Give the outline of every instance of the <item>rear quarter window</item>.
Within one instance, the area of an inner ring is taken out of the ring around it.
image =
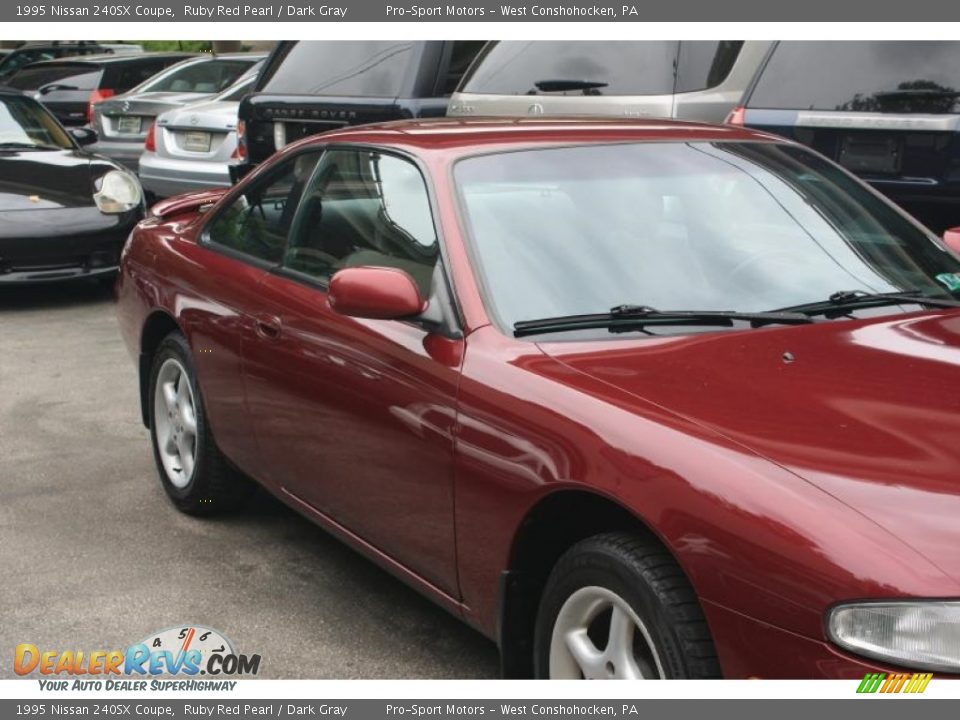
[[[748,101],[748,106],[753,108],[837,111],[951,113],[960,112],[960,42],[894,41],[819,42],[780,42],[764,68]]]
[[[402,92],[412,64],[419,58],[418,43],[397,41],[301,41],[291,46],[282,58],[275,58],[259,81],[259,89],[265,93],[363,97],[386,97],[397,96]]]
[[[482,41],[455,41],[449,43],[448,53],[445,57],[445,65],[441,69],[441,74],[438,85],[438,94],[445,97],[450,95],[454,92],[470,65],[486,43]]]
[[[704,90],[716,87],[727,79],[736,61],[743,46],[743,41],[682,41],[680,44],[677,77],[677,92],[690,92]]]
[[[674,89],[675,64],[677,60],[679,43],[675,41],[568,42],[554,41],[505,41],[490,44],[471,69],[462,86],[462,91],[468,93],[504,95],[557,94],[539,89],[536,84],[554,80],[599,83],[604,85],[586,90],[565,90],[559,94],[592,95],[655,95],[672,93]]]

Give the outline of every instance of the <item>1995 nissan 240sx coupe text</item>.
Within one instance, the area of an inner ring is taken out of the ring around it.
[[[309,138],[283,150],[231,190],[182,196],[160,203],[134,232],[122,255],[118,311],[126,341],[139,361],[142,404],[163,486],[178,509],[199,515],[231,504],[248,476],[500,643],[505,675],[564,678],[849,677],[894,667],[960,674],[960,301],[960,261],[945,245],[847,172],[801,145],[742,128],[666,122],[436,120],[360,127]]]

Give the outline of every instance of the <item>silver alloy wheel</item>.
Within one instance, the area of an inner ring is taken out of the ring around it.
[[[154,403],[154,429],[158,451],[165,473],[171,484],[178,488],[185,488],[192,478],[196,462],[197,446],[197,430],[196,405],[191,385],[185,368],[177,358],[168,358],[161,366],[156,377]]]
[[[645,626],[627,602],[615,593],[603,587],[589,586],[579,589],[568,597],[559,612],[552,631],[549,658],[549,674],[552,679],[651,679],[664,677],[661,663],[649,633]]]

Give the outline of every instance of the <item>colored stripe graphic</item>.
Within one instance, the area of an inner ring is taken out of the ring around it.
[[[856,693],[867,694],[879,693],[886,694],[904,693],[915,694],[923,693],[932,678],[932,673],[896,673],[888,675],[884,673],[868,673],[864,677],[857,689]]]

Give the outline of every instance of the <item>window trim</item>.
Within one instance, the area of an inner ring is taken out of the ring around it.
[[[445,241],[437,210],[438,206],[433,180],[425,164],[413,153],[397,148],[392,148],[369,143],[343,143],[334,142],[323,145],[323,153],[334,150],[350,150],[362,152],[378,152],[385,155],[390,155],[409,162],[416,168],[420,175],[427,193],[428,204],[437,240],[438,252],[437,265],[440,269],[440,276],[445,285],[443,293],[434,292],[440,301],[443,320],[440,327],[419,318],[404,320],[402,322],[424,328],[451,338],[459,338],[463,336],[463,317],[455,286],[451,274],[448,270],[449,262]],[[281,263],[266,268],[268,272],[291,280],[321,291],[326,294],[329,287],[329,282],[308,274],[286,267]]]
[[[343,149],[368,152],[372,151],[394,156],[409,162],[417,169],[424,183],[438,246],[437,265],[440,269],[440,276],[445,285],[444,291],[439,293],[443,318],[442,327],[421,319],[414,319],[401,321],[421,327],[430,326],[429,330],[451,338],[463,337],[464,320],[458,293],[449,269],[450,262],[443,230],[437,210],[439,206],[434,180],[425,163],[415,154],[406,150],[369,143],[343,142],[329,142],[320,144],[314,144],[292,151],[276,163],[285,163],[307,153],[319,152],[318,164],[328,150]],[[327,294],[329,283],[315,277],[283,266],[281,262],[273,263],[215,242],[210,237],[210,227],[246,189],[271,173],[273,163],[264,163],[252,174],[236,185],[218,201],[216,208],[204,220],[204,224],[198,236],[198,245],[210,250],[278,276],[286,278]],[[289,233],[284,242],[284,255],[289,242]]]
[[[264,172],[249,176],[250,180],[236,185],[218,201],[217,206],[204,220],[203,227],[198,236],[198,245],[261,269],[268,270],[277,264],[217,242],[210,235],[212,225],[227,212],[240,195],[244,194],[250,186],[257,186],[261,180],[269,180],[273,175],[273,170],[280,165],[284,165],[305,154],[314,153],[319,153],[318,162],[326,152],[326,146],[312,146],[291,153],[278,161],[276,165],[271,164],[262,166]],[[284,241],[284,249],[289,238]]]

